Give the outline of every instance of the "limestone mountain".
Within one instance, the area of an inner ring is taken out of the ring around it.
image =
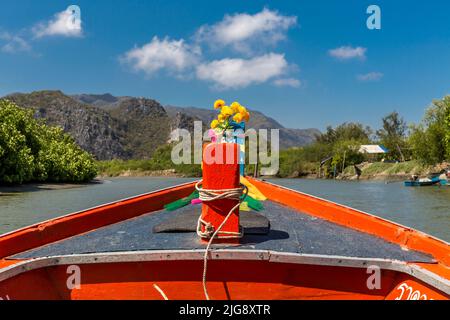
[[[127,96],[117,97],[110,94],[82,94],[69,96],[60,91],[39,91],[30,93],[16,93],[4,97],[22,107],[34,109],[35,117],[42,119],[50,125],[56,125],[61,127],[72,136],[79,145],[100,160],[140,158],[149,158],[156,148],[167,143],[171,138],[171,133],[180,128],[193,132],[193,121],[198,120],[203,121],[203,131],[207,128],[210,122],[216,115],[217,111],[192,107],[163,106],[157,101],[152,99],[131,97]],[[316,134],[321,133],[316,129],[291,129],[285,128],[275,120],[257,111],[251,111],[252,116],[248,127],[258,129],[280,129],[280,147],[285,148],[295,146],[302,146],[314,141]]]
[[[274,119],[269,117],[258,111],[250,110],[251,114],[251,118],[247,126],[248,128],[261,129],[279,129],[280,137],[280,148],[285,149],[291,147],[303,146],[312,143],[320,132],[318,129],[292,129],[286,128]],[[186,113],[194,117],[199,119],[204,123],[208,124],[217,116],[217,112],[214,110],[205,109],[193,107],[186,107],[166,106],[164,107],[170,117],[178,113]]]
[[[156,101],[151,99],[137,98],[124,98],[119,101],[116,107],[109,110],[109,112],[115,119],[119,119],[126,127],[124,138],[127,152],[131,153],[133,158],[139,158],[143,159],[151,157],[154,150],[158,147],[167,143],[171,130],[170,126],[171,120],[168,116],[164,108]]]
[[[128,158],[132,155],[126,151],[126,147],[125,134],[127,129],[125,123],[115,118],[106,111],[96,107],[81,103],[68,96],[64,95],[61,91],[40,91],[27,94],[17,93],[4,97],[21,107],[34,109],[36,119],[37,118],[45,119],[47,124],[61,127],[72,136],[79,145],[99,159]]]

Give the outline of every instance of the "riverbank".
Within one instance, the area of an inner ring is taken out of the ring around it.
[[[184,174],[178,173],[175,169],[157,170],[144,170],[136,169],[132,170],[128,168],[127,170],[117,171],[110,173],[106,171],[100,173],[97,177],[97,179],[102,179],[116,177],[169,177],[180,178],[189,177]]]
[[[424,177],[433,174],[439,174],[441,173],[450,166],[450,164],[445,162],[432,166],[423,165],[418,162],[413,160],[414,161],[410,161],[395,163],[390,163],[380,162],[368,163],[368,162],[358,165],[358,167],[361,171],[360,180],[381,180],[398,181],[408,179],[413,175],[416,175],[420,177]],[[358,177],[353,166],[349,166],[339,175],[335,178],[343,180],[356,180]]]
[[[183,164],[175,165],[171,160],[169,150],[164,149],[149,160],[141,159],[121,160],[99,161],[96,163],[97,169],[97,178],[124,177],[200,177],[202,173],[200,165],[195,165]]]
[[[421,164],[417,161],[409,161],[396,163],[376,162],[371,163],[367,162],[357,165],[361,170],[360,180],[375,180],[398,181],[409,179],[413,175],[417,175],[423,177],[433,174],[437,174],[443,172],[446,168],[450,167],[450,163],[445,162],[434,166],[429,166]],[[99,172],[97,179],[102,179],[116,177],[183,177],[199,177],[198,168],[194,167],[190,171],[187,164],[182,170],[173,169],[157,170],[148,170],[135,165],[131,169],[128,162],[120,162],[120,166],[104,166]],[[317,166],[311,164],[308,166],[309,170],[303,171],[300,175],[298,172],[285,176],[276,176],[271,178],[278,178],[282,179],[287,178],[318,179],[316,170],[312,170]],[[358,180],[354,166],[347,166],[343,172],[335,178],[339,180]]]
[[[0,186],[0,196],[6,196],[10,194],[26,192],[42,191],[47,190],[61,190],[79,188],[103,183],[104,182],[100,179],[97,178],[87,183],[28,183],[17,185],[4,186]]]

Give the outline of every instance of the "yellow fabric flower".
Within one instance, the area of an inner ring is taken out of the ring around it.
[[[220,99],[218,100],[216,100],[214,104],[214,109],[218,109],[223,107],[225,105],[225,101]]]
[[[240,104],[237,102],[233,102],[230,106],[234,113],[238,113],[239,111]]]
[[[223,122],[225,120],[225,116],[221,114],[218,115],[218,120],[219,122]]]
[[[244,106],[239,106],[238,108],[238,112],[242,114],[244,114],[248,111],[247,110]]]
[[[244,121],[248,122],[250,119],[250,114],[247,110],[244,115],[243,113],[243,117]]]
[[[217,128],[218,124],[219,126],[219,121],[217,120],[213,120],[211,123],[211,128],[213,129]]]
[[[221,110],[221,114],[226,117],[228,117],[232,115],[233,115],[233,113],[232,109],[228,106],[223,106]]]
[[[242,122],[243,118],[244,118],[242,114],[240,113],[238,113],[234,115],[233,120],[238,123]]]

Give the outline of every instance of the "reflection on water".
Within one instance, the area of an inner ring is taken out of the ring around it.
[[[400,183],[388,183],[373,181],[343,181],[321,180],[291,179],[272,179],[271,182],[353,207],[428,233],[450,242],[450,186],[440,187],[405,187]],[[190,179],[165,177],[161,178],[153,177],[141,178],[119,178],[111,179],[101,184],[95,184],[73,189],[53,190],[46,190],[18,193],[10,193],[6,196],[0,196],[0,233],[7,232],[18,228],[66,214],[117,200],[155,190],[194,180]]]
[[[349,206],[419,230],[450,242],[450,186],[406,187],[401,182],[388,184],[378,181],[344,181],[322,180],[290,179],[272,179],[271,182]]]
[[[76,188],[56,190],[41,190],[36,188],[31,191],[20,193],[14,193],[8,192],[6,197],[2,192],[0,199],[0,234],[52,218],[132,196],[160,189],[194,180],[192,179],[177,178],[165,177],[161,178],[155,177],[145,177],[141,178],[116,178],[108,180],[100,184],[93,184]]]

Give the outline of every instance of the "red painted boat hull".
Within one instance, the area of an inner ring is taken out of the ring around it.
[[[209,262],[208,288],[210,297],[214,299],[262,300],[283,299],[350,299],[355,300],[406,299],[424,300],[449,298],[446,294],[404,273],[390,270],[382,270],[379,289],[369,289],[367,285],[368,276],[366,268],[344,267],[262,261],[217,260]],[[69,299],[97,300],[106,299],[142,299],[161,300],[165,298],[172,300],[204,300],[201,280],[202,261],[185,260],[175,261],[162,261],[101,263],[79,264],[82,282],[78,288],[69,289],[68,282],[72,273],[68,270],[69,265],[60,265],[41,268],[20,274],[2,282],[0,289],[0,296],[14,300]],[[155,284],[163,293],[156,289]]]
[[[395,299],[409,300],[449,299],[450,285],[450,249],[447,243],[411,229],[353,209],[257,180],[251,180],[271,200],[343,226],[375,235],[388,241],[399,244],[406,249],[416,250],[432,255],[436,262],[430,263],[403,262],[379,259],[369,259],[250,250],[215,250],[209,261],[208,290],[211,298],[216,299]],[[0,299],[171,299],[205,299],[202,287],[203,250],[178,250],[99,253],[23,260],[11,259],[12,255],[153,211],[160,210],[164,204],[188,195],[193,190],[194,182],[184,185],[132,198],[56,219],[0,236]],[[380,282],[375,286],[371,285],[369,268],[373,264],[380,268]],[[81,274],[79,287],[74,279],[77,272]],[[70,266],[75,266],[80,269],[75,271]]]

